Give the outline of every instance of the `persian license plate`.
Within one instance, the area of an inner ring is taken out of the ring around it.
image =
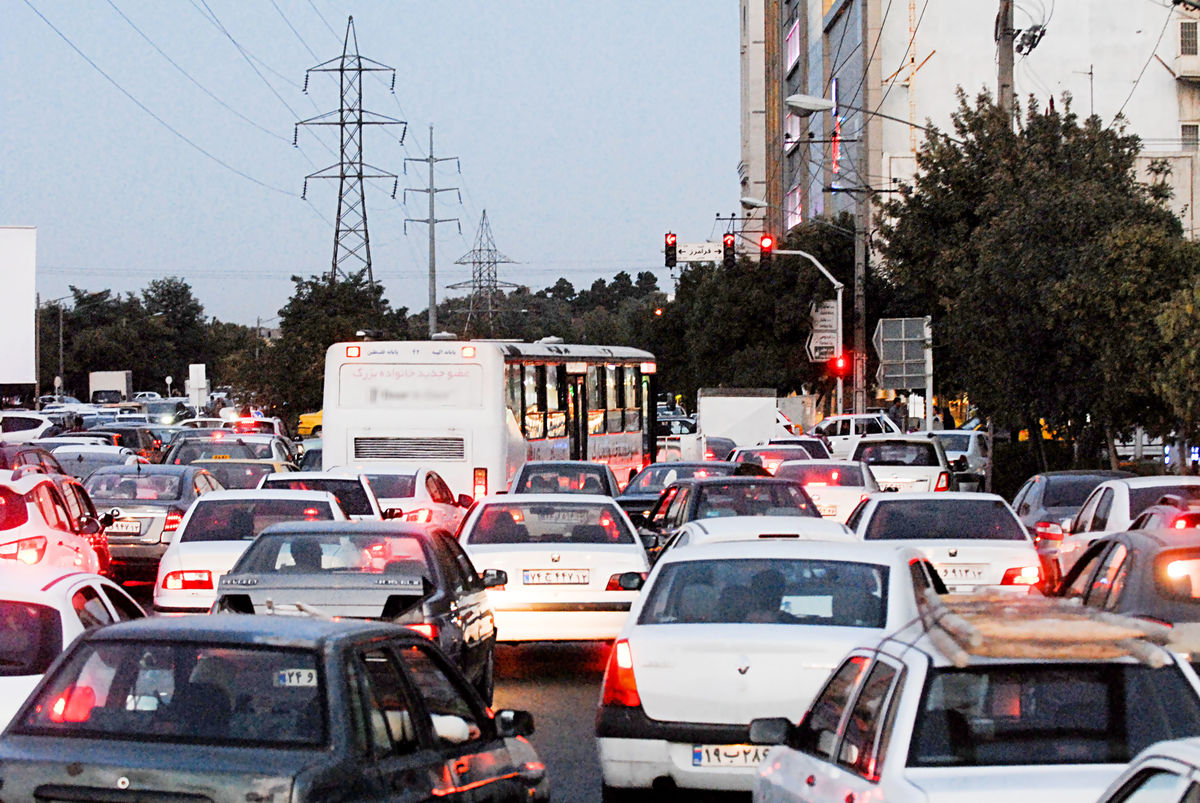
[[[939,576],[946,582],[982,582],[984,578],[985,565],[968,564],[935,564],[935,568]]]
[[[692,753],[692,765],[698,767],[753,767],[759,765],[770,746],[742,744],[732,745],[694,745]]]
[[[137,521],[117,521],[106,528],[106,532],[112,534],[140,534],[141,530],[141,524]]]
[[[559,569],[551,570],[523,570],[522,582],[526,585],[587,585],[590,581],[590,570]]]
[[[540,516],[541,521],[551,523],[576,524],[586,523],[590,512],[583,510],[576,511],[572,510],[556,510],[544,514]]]
[[[825,517],[834,517],[837,513],[837,507],[834,505],[818,505],[818,512]]]

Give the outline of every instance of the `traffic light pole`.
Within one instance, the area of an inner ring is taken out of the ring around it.
[[[838,280],[811,254],[805,251],[792,249],[793,250],[778,250],[774,253],[785,256],[800,256],[806,258],[817,268],[820,273],[832,283],[835,290],[837,315],[837,328],[834,357],[835,359],[840,357],[844,354],[843,337],[843,298],[844,284]],[[837,378],[836,393],[836,409],[839,414],[843,412],[843,402],[844,380],[840,374]]]

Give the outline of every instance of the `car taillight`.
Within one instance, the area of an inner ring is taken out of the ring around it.
[[[47,718],[54,723],[80,723],[88,721],[91,710],[95,707],[96,699],[94,691],[90,686],[79,686],[71,685],[55,699]]]
[[[933,491],[948,491],[950,484],[950,476],[948,472],[941,472],[938,477]]]
[[[167,512],[162,531],[164,534],[174,532],[179,526],[183,518],[184,513],[176,508],[170,508]]]
[[[423,636],[431,640],[436,640],[438,633],[438,628],[436,624],[428,623],[423,623],[419,624],[414,624],[406,625],[407,628],[418,633]]]
[[[1061,526],[1058,522],[1050,521],[1039,521],[1034,524],[1035,543],[1044,540],[1062,541],[1065,534]]]
[[[163,587],[168,590],[210,590],[214,588],[211,573],[206,570],[192,570],[190,571],[177,571],[168,573],[164,578]]]
[[[1040,579],[1040,569],[1035,566],[1027,566],[1025,567],[1014,567],[1007,570],[1004,575],[1001,582],[1002,585],[1034,585],[1038,583]]]
[[[604,674],[601,704],[634,707],[640,706],[640,699],[633,670],[632,652],[628,640],[620,639],[614,645]]]
[[[43,558],[48,544],[47,539],[43,536],[36,536],[15,541],[0,545],[0,559],[16,560],[28,564],[36,564]]]
[[[623,573],[619,573],[611,576],[605,588],[606,591],[622,591],[627,590],[622,588],[619,581]],[[646,579],[646,573],[641,573],[643,581]]]
[[[411,511],[404,515],[403,520],[407,522],[428,523],[432,520],[432,510],[422,508]]]
[[[487,495],[488,486],[487,479],[487,468],[476,467],[473,471],[473,496],[477,499]]]

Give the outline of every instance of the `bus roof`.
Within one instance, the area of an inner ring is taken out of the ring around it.
[[[430,349],[446,354],[470,344],[478,348],[495,349],[508,360],[518,359],[539,360],[614,360],[644,362],[654,362],[656,358],[651,352],[629,347],[546,343],[531,343],[485,340],[462,340],[452,341],[363,341],[332,344],[327,353],[338,360],[346,354],[345,347],[361,346],[363,357],[377,357],[385,355],[408,356]]]

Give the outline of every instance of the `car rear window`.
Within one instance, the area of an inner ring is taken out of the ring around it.
[[[520,483],[512,489],[512,493],[552,493],[607,494],[604,471],[598,467],[564,467],[546,467],[531,469],[525,472]]]
[[[25,602],[9,601],[0,601],[0,677],[38,675],[43,673],[63,649],[61,620],[58,611],[47,606]]]
[[[376,534],[338,534],[296,533],[292,534],[269,534],[256,540],[234,567],[233,573],[240,574],[401,574],[413,577],[429,576],[429,568],[424,548],[420,540],[412,536]]]
[[[953,669],[931,669],[923,691],[908,757],[908,766],[930,767],[1007,766],[1037,764],[1122,764],[1130,761],[1141,749],[1161,740],[1200,735],[1200,699],[1174,662],[1160,669],[1125,663],[1071,665],[1023,663],[1019,667],[998,665]]]
[[[231,490],[256,488],[262,478],[276,470],[273,464],[258,464],[237,462],[215,461],[206,461],[203,467],[215,477],[223,488]]]
[[[267,455],[259,455],[256,447],[230,440],[223,439],[212,441],[194,440],[188,439],[172,449],[167,462],[177,465],[185,465],[197,460],[246,459],[259,459],[270,456],[268,447]]]
[[[868,465],[891,466],[935,467],[940,465],[936,449],[932,443],[905,441],[885,441],[887,442],[861,443],[856,447],[853,459],[867,463]]]
[[[613,505],[577,503],[509,503],[485,505],[471,528],[467,540],[471,544],[635,544],[634,535]]]
[[[310,478],[279,478],[266,480],[263,484],[262,488],[298,490],[326,491],[333,494],[338,500],[346,514],[350,516],[370,516],[375,514],[369,499],[360,479]]]
[[[775,477],[794,480],[804,485],[864,487],[865,482],[861,469],[856,466],[832,465],[816,463],[799,462],[782,464],[775,472]]]
[[[871,516],[864,535],[864,540],[893,540],[897,539],[918,540],[973,539],[1028,540],[1028,535],[1002,500],[989,499],[889,500],[879,502]]]
[[[1200,601],[1200,549],[1165,551],[1156,557],[1154,563],[1154,583],[1161,595],[1175,599],[1190,601]]]
[[[89,495],[94,499],[146,502],[151,503],[157,501],[176,500],[180,499],[182,491],[181,476],[172,474],[110,473],[101,473],[90,476],[84,483]]]
[[[325,502],[292,499],[282,500],[212,500],[203,497],[195,503],[196,507],[178,538],[182,542],[217,541],[251,541],[267,527],[280,522],[333,520],[333,514],[329,504]]]
[[[886,623],[887,569],[883,566],[858,562],[803,559],[729,559],[672,562],[663,566],[648,594],[638,624],[763,623],[882,628]]]
[[[324,682],[315,651],[278,648],[243,648],[237,645],[100,640],[79,645],[13,723],[13,731],[26,734],[164,743],[203,743],[234,746],[290,747],[323,745],[327,739]]]
[[[746,482],[715,485],[706,484],[699,487],[695,517],[699,519],[707,518],[737,516],[820,516],[800,485],[781,482]]]
[[[1047,508],[1054,507],[1080,507],[1092,491],[1106,479],[1102,477],[1081,476],[1083,477],[1055,477],[1047,479],[1042,505]]]
[[[1165,495],[1176,495],[1186,502],[1200,502],[1200,485],[1184,485],[1166,485],[1143,488],[1130,488],[1130,517],[1134,518],[1147,508],[1156,503]]]
[[[639,473],[625,489],[626,494],[658,493],[664,488],[678,480],[700,477],[729,475],[734,471],[734,466],[709,463],[701,466],[691,465],[673,466],[669,464],[662,466],[651,466]]]
[[[938,434],[936,437],[942,442],[943,448],[947,451],[952,451],[965,452],[969,450],[971,436],[968,434]]]
[[[405,498],[414,496],[416,475],[380,474],[367,474],[367,479],[378,498]]]

